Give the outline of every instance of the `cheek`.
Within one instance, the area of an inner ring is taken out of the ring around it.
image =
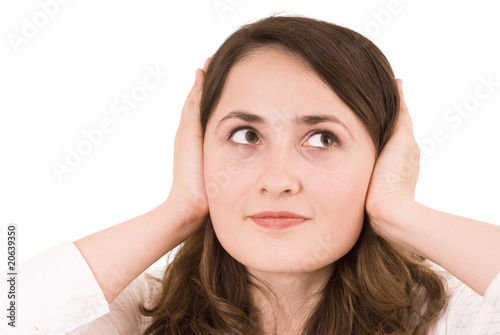
[[[250,176],[247,175],[248,171],[242,164],[238,164],[233,161],[214,156],[214,159],[208,159],[205,166],[205,186],[208,198],[209,211],[212,223],[216,236],[223,247],[231,256],[240,261],[245,258],[240,253],[247,253],[253,248],[250,246],[243,246],[241,239],[247,238],[242,232],[241,223],[248,208],[247,207],[251,187]]]
[[[326,203],[342,205],[351,204],[343,209],[348,212],[348,209],[358,205],[365,200],[371,174],[371,170],[360,169],[356,166],[350,166],[346,165],[323,173],[310,173],[313,179],[309,180],[311,192],[317,192],[317,196],[322,202]]]
[[[242,199],[242,195],[248,192],[249,178],[244,173],[245,165],[228,159],[226,154],[221,150],[212,150],[208,142],[204,149],[204,175],[205,187],[208,199],[210,212],[212,219],[219,216],[227,216],[234,212],[234,205],[238,199]]]
[[[318,217],[318,221],[322,223],[322,233],[326,236],[342,249],[349,250],[358,238],[364,219],[365,205],[365,201],[371,175],[372,165],[352,163],[348,165],[347,161],[344,165],[310,174],[310,178],[306,190],[310,198],[314,200],[315,211]]]
[[[311,193],[317,193],[316,198],[331,204],[343,204],[351,202],[354,204],[364,201],[373,169],[374,159],[370,159],[368,154],[357,153],[353,155],[340,155],[335,159],[320,165],[311,164],[304,173],[307,177],[304,182]],[[347,207],[343,210],[348,211]]]

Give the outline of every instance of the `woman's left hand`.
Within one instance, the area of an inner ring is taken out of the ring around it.
[[[439,265],[479,294],[483,296],[491,282],[500,273],[500,226],[438,211],[413,200],[419,172],[419,162],[420,152],[414,136],[412,122],[403,98],[402,82],[399,78],[397,82],[401,101],[399,115],[391,136],[382,151],[373,170],[366,201],[366,208],[373,230],[382,237],[406,250],[416,253]]]
[[[371,225],[375,232],[383,237],[388,238],[388,230],[385,226],[389,221],[387,217],[390,215],[390,211],[404,202],[413,201],[419,173],[419,163],[420,151],[414,136],[412,121],[405,103],[402,88],[402,79],[397,79],[398,88],[400,96],[400,109],[394,129],[389,139],[378,158],[373,171],[366,199],[366,210],[370,218]]]

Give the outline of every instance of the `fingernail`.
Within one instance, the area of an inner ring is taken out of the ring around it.
[[[195,81],[198,80],[199,76],[199,69],[196,69],[195,74]]]
[[[205,64],[204,63],[204,68],[206,68],[206,67],[212,58],[213,57],[209,57],[208,59],[207,57]]]
[[[399,89],[400,89],[402,95],[404,96],[403,87],[403,80],[400,78],[398,78],[397,84]]]

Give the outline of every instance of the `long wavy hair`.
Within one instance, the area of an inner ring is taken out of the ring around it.
[[[206,72],[200,110],[203,133],[211,115],[218,103],[229,72],[233,66],[258,48],[274,48],[304,60],[358,117],[367,129],[379,154],[390,136],[399,110],[400,102],[393,71],[384,55],[371,41],[350,29],[320,20],[297,16],[280,16],[274,15],[243,26],[226,39],[214,55]],[[358,240],[350,251],[337,261],[316,305],[306,321],[302,334],[314,335],[339,334],[426,334],[438,317],[446,302],[444,279],[433,270],[424,258],[401,249],[377,235],[371,229],[366,212],[363,227]],[[173,260],[167,267],[161,283],[161,292],[149,309],[143,303],[140,308],[142,314],[151,317],[152,322],[143,334],[230,335],[257,334],[261,331],[258,312],[252,302],[250,294],[251,284],[245,267],[226,252],[216,237],[209,214],[201,228],[184,242]]]

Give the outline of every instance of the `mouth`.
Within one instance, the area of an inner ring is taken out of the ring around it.
[[[283,229],[299,225],[309,220],[307,217],[295,213],[284,211],[275,212],[271,211],[267,211],[248,216],[257,224],[262,227],[270,229]]]

